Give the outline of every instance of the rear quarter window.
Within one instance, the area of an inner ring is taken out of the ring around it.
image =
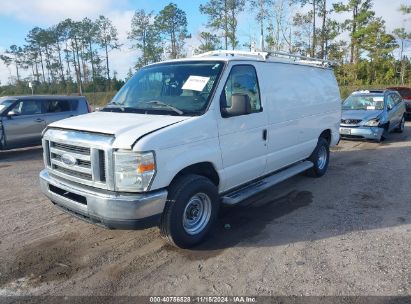
[[[66,112],[73,111],[77,110],[78,100],[46,100],[45,103],[45,108],[47,113],[53,113]]]

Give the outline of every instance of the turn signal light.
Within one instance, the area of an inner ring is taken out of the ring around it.
[[[153,171],[155,168],[155,164],[153,163],[150,163],[146,164],[139,164],[138,169],[137,167],[137,171],[139,174],[142,173],[149,171]]]

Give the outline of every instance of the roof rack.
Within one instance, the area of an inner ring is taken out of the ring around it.
[[[242,56],[253,57],[257,57],[266,61],[268,53],[266,52],[250,52],[246,51],[230,50],[213,50],[215,51],[210,51],[196,55],[192,56],[194,57],[198,57],[217,56],[223,56],[221,55],[230,56]]]
[[[250,52],[246,51],[228,50],[214,50],[216,51],[211,51],[196,55],[192,56],[195,57],[220,56],[238,56],[255,57],[266,61],[274,57],[288,59],[295,62],[306,64],[317,65],[327,67],[335,66],[336,62],[328,60],[317,58],[304,56],[300,55],[277,51],[258,51]]]

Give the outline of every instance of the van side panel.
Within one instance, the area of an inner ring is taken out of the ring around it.
[[[332,133],[332,145],[336,144],[339,138],[338,129],[341,116],[341,104],[338,86],[332,70],[297,64],[269,63],[258,63],[258,70],[262,95],[265,105],[269,112],[268,133],[268,149],[266,173],[274,171],[308,157],[313,152],[320,134],[325,130],[330,129]]]

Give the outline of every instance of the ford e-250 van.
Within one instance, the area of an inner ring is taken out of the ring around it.
[[[338,144],[341,103],[338,86],[333,72],[324,62],[275,53],[253,53],[234,51],[216,51],[189,58],[168,61],[144,67],[130,79],[102,111],[63,120],[49,125],[43,136],[45,170],[40,173],[42,192],[56,205],[84,220],[111,228],[138,228],[157,223],[163,236],[175,246],[190,247],[200,242],[205,236],[215,220],[221,204],[233,205],[296,174],[306,171],[313,176],[321,176],[326,172],[329,160],[329,147]]]

